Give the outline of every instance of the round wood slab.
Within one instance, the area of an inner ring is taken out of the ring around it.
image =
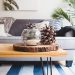
[[[30,46],[26,46],[22,43],[16,43],[18,44],[14,44],[13,47],[14,50],[26,52],[45,52],[58,50],[56,48],[56,45],[55,44],[49,45],[42,45]]]

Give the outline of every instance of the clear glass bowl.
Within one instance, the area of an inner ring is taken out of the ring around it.
[[[41,34],[39,30],[34,28],[30,29],[24,29],[21,35],[23,40],[24,45],[38,45],[40,41]]]

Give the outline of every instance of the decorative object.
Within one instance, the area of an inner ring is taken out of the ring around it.
[[[27,28],[29,29],[24,29],[21,35],[22,35],[23,41],[25,46],[26,45],[38,45],[38,44],[40,41],[40,37],[41,35],[39,30],[34,27],[34,26],[31,25]]]
[[[49,25],[49,21],[43,21],[39,23],[33,23],[33,24],[36,28],[40,30],[47,25],[48,27]]]
[[[52,26],[47,26],[41,30],[41,44],[46,45],[52,45],[50,44],[55,43],[55,36],[56,34]]]
[[[24,29],[22,33],[22,39],[23,39],[23,43],[18,43],[13,45],[13,48],[18,51],[25,51],[25,52],[47,52],[47,51],[55,51],[55,50],[58,50],[59,46],[55,43],[55,35],[57,34],[55,32],[52,26],[47,26],[47,25],[45,27],[43,27],[43,29],[41,29],[41,31],[38,30],[38,29],[35,29],[34,25],[33,24],[31,24],[28,26],[28,29]],[[41,32],[41,33],[40,33]]]
[[[15,0],[4,0],[3,5],[4,3],[4,9],[7,10],[18,10],[19,8],[19,7]]]
[[[55,51],[59,49],[58,45],[57,45],[54,43],[50,45],[43,45],[31,46],[26,46],[22,43],[17,43],[13,45],[14,50],[24,52],[44,52]]]

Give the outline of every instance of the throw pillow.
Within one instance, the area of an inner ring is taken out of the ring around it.
[[[5,32],[4,24],[0,24],[0,36],[11,36],[11,35]]]
[[[40,30],[47,25],[48,27],[49,25],[49,21],[42,21],[44,22],[36,23],[33,24],[36,28]]]

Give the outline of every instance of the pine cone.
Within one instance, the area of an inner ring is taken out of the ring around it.
[[[52,26],[47,26],[46,24],[46,28],[45,26],[41,31],[41,44],[48,45],[49,45],[55,42],[55,36],[56,34]]]

